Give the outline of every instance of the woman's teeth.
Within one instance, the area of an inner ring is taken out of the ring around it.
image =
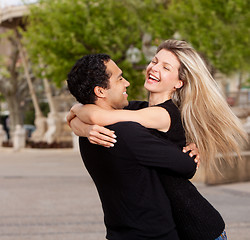
[[[159,82],[160,80],[152,75],[150,73],[149,78],[152,78],[150,79],[154,80]]]

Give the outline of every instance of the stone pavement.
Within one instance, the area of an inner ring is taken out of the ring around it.
[[[14,152],[10,149],[0,149],[0,240],[105,240],[105,229],[103,223],[103,216],[99,199],[95,188],[88,174],[83,166],[79,153],[69,149],[43,150],[26,149],[18,152]],[[206,186],[200,183],[194,183],[200,191],[215,207],[222,215],[226,221],[229,240],[250,240],[250,182],[240,183],[215,186]]]

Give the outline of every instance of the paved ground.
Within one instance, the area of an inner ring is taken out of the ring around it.
[[[105,230],[103,224],[103,217],[99,200],[94,186],[83,166],[80,158],[79,153],[69,150],[38,150],[28,149],[18,152],[14,152],[10,149],[0,149],[0,240],[105,240]],[[250,240],[250,182],[243,183],[231,184],[216,186],[207,186],[196,183],[196,185],[200,191],[220,212],[223,216],[227,224],[227,229],[229,240]]]

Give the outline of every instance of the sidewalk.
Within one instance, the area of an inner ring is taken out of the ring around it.
[[[43,150],[26,149],[19,152],[14,152],[10,149],[0,149],[0,232],[1,240],[105,240],[105,229],[103,223],[103,216],[99,199],[95,188],[88,174],[83,166],[79,153],[69,149]],[[250,182],[244,183],[231,184],[216,186],[208,186],[198,183],[195,184],[200,191],[214,206],[222,215],[227,225],[227,231],[229,240],[250,240]]]

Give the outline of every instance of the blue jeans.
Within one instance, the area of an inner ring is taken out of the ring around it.
[[[217,238],[214,240],[227,240],[227,236],[225,231],[223,231],[223,233]]]

